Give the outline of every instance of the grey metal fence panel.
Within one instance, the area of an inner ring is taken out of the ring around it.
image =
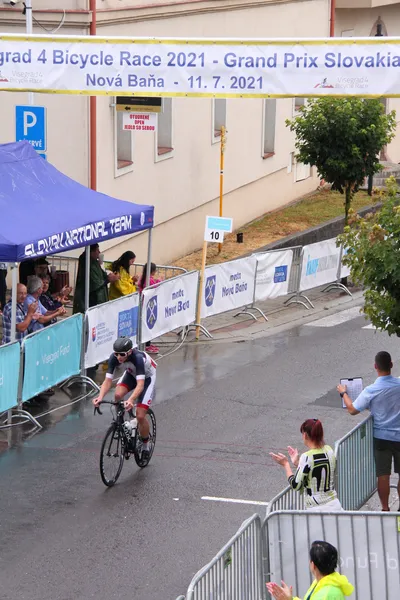
[[[186,596],[186,600],[263,600],[267,597],[263,579],[261,529],[261,521],[259,515],[254,515],[243,523],[237,532],[212,560],[212,561],[197,573],[190,584]]]
[[[283,580],[289,585],[293,585],[293,594],[303,597],[311,583],[311,576],[309,568],[309,548],[314,540],[326,540],[338,549],[339,557],[338,571],[347,577],[355,587],[354,600],[398,600],[400,593],[399,567],[400,563],[399,524],[397,516],[389,513],[345,512],[330,513],[296,512],[292,511],[271,513],[265,520],[262,531],[263,538],[268,539],[265,576],[265,580],[279,582]]]
[[[293,255],[292,265],[289,276],[288,291],[289,294],[297,292],[299,290],[299,286],[301,274],[302,260],[302,256],[303,246],[296,246],[288,249],[292,249]]]
[[[356,426],[346,435],[335,443],[335,452],[337,460],[336,473],[336,487],[342,506],[345,510],[357,510],[363,506],[376,490],[376,473],[373,449],[373,420],[371,415],[365,420]]]
[[[292,487],[288,486],[272,499],[267,508],[267,515],[273,512],[284,510],[304,510],[304,497],[303,492],[295,491]]]
[[[187,269],[181,268],[183,267],[164,265],[156,265],[157,271],[157,277],[164,280],[172,278],[188,272]],[[140,278],[142,274],[144,263],[137,263],[135,262],[133,266],[133,274]]]

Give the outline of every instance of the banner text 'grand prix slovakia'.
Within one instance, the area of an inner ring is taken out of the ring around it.
[[[70,37],[63,36],[17,35],[0,35],[0,91],[32,91],[67,94],[208,97],[250,97],[335,96],[356,95],[364,97],[381,96],[400,96],[400,38],[340,38],[292,40],[286,39],[265,40],[247,39],[194,39]]]

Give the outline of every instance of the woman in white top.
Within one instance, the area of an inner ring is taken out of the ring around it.
[[[343,510],[337,495],[334,483],[335,477],[336,459],[332,448],[325,444],[322,423],[316,419],[308,419],[301,425],[300,432],[302,433],[303,441],[308,450],[300,456],[297,450],[289,446],[288,451],[292,463],[297,469],[294,475],[288,459],[283,453],[270,453],[273,459],[285,469],[289,484],[293,489],[304,493],[304,503],[306,509],[321,512],[339,511]]]

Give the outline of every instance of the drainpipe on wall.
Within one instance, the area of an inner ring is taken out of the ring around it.
[[[335,35],[335,14],[336,4],[336,0],[331,0],[330,5],[330,37],[334,37]]]
[[[96,190],[97,188],[97,133],[96,129],[97,113],[97,100],[96,96],[91,96],[90,99],[90,185],[91,189]],[[95,36],[97,32],[96,7],[96,0],[90,0],[91,21],[90,24],[90,35]]]

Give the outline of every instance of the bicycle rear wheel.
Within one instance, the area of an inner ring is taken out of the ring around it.
[[[100,472],[102,481],[107,487],[111,487],[115,484],[121,473],[124,461],[124,453],[122,437],[120,430],[116,425],[111,425],[106,433],[101,447],[100,458]]]
[[[135,436],[134,457],[137,465],[141,468],[145,468],[149,463],[151,459],[152,455],[154,451],[156,440],[156,420],[154,412],[149,408],[146,415],[146,418],[148,421],[150,429],[149,434],[149,441],[150,445],[149,456],[147,459],[142,459],[142,446],[143,444],[139,434],[139,430],[137,428]]]

